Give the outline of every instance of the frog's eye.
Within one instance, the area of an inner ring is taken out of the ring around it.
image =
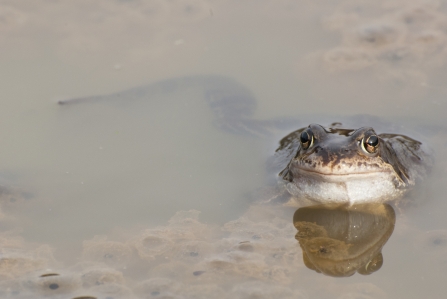
[[[305,150],[312,146],[314,138],[312,133],[310,129],[307,129],[301,133],[300,138],[301,145],[304,150]]]
[[[358,269],[358,273],[365,275],[368,275],[373,273],[377,271],[382,267],[383,263],[383,255],[380,253],[376,256],[363,267]]]
[[[376,152],[379,144],[379,139],[377,135],[371,135],[369,136],[365,136],[362,140],[361,142],[362,148],[366,152],[371,154]]]

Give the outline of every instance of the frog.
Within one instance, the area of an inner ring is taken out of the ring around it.
[[[248,88],[234,79],[218,75],[196,75],[162,80],[148,85],[136,87],[110,94],[61,100],[57,103],[66,109],[70,106],[85,103],[106,101],[110,102],[117,101],[129,103],[138,100],[145,99],[149,100],[157,98],[158,94],[176,93],[193,89],[201,91],[201,96],[212,112],[215,126],[219,129],[234,134],[262,138],[269,136],[278,136],[278,131],[287,135],[279,140],[279,146],[274,153],[267,169],[277,175],[278,188],[274,188],[276,195],[270,198],[284,198],[285,191],[290,198],[289,202],[322,204],[327,203],[346,203],[350,205],[360,203],[380,203],[399,199],[425,177],[432,162],[430,151],[420,142],[407,136],[394,133],[376,133],[372,127],[366,125],[376,123],[377,118],[366,116],[349,118],[352,124],[360,124],[358,128],[346,128],[339,122],[334,122],[326,127],[315,123],[297,130],[298,124],[302,125],[305,120],[303,116],[260,120],[255,118],[256,98]]]
[[[334,123],[327,127],[317,124],[313,124],[290,133],[281,140],[277,152],[288,151],[289,161],[279,175],[290,195],[299,200],[307,200],[311,202],[323,204],[361,204],[390,202],[399,200],[427,176],[433,163],[431,151],[425,144],[405,135],[392,133],[378,133],[371,127],[363,127],[356,129],[343,128],[341,123]]]

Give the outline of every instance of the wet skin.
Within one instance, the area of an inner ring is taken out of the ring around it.
[[[307,200],[320,203],[346,203],[350,204],[365,203],[378,203],[398,199],[421,179],[425,176],[431,163],[429,156],[420,142],[403,135],[391,134],[377,134],[372,127],[365,127],[354,130],[341,128],[338,122],[328,129],[315,123],[291,133],[282,139],[278,151],[286,150],[294,153],[286,167],[280,174],[290,194],[297,200]]]

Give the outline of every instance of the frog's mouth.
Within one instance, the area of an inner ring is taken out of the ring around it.
[[[334,171],[330,169],[326,170],[322,169],[310,169],[297,166],[295,168],[297,171],[294,172],[294,176],[298,176],[302,178],[312,178],[324,181],[333,181],[344,182],[350,180],[378,180],[382,179],[384,180],[388,180],[392,177],[395,177],[394,172],[388,169],[367,170],[361,169],[341,171]]]

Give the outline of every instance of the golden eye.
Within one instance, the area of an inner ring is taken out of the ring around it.
[[[312,146],[314,138],[313,139],[313,135],[310,129],[307,129],[301,133],[300,138],[301,145],[304,150],[305,150]]]
[[[371,154],[376,152],[379,144],[379,139],[377,135],[370,135],[372,136],[364,137],[361,142],[362,148],[366,152]]]

